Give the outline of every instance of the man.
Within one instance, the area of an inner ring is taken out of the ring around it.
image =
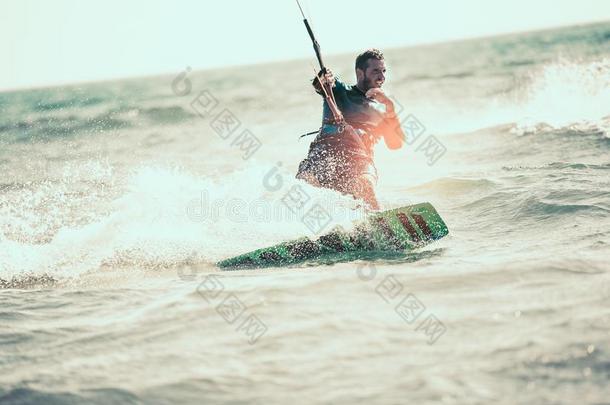
[[[396,115],[393,103],[383,92],[382,87],[385,81],[386,68],[383,55],[378,49],[369,49],[356,58],[355,67],[357,82],[354,86],[347,85],[334,77],[331,71],[322,72],[313,80],[314,89],[324,97],[327,88],[332,88],[332,95],[343,118],[338,120],[326,97],[323,108],[323,123],[317,136],[311,144],[307,158],[300,163],[296,177],[306,181],[314,186],[332,189],[364,201],[373,210],[380,210],[374,189],[377,179],[377,173],[373,161],[373,147],[382,136],[388,149],[399,149],[403,144],[405,137]],[[320,82],[329,84],[324,88]]]

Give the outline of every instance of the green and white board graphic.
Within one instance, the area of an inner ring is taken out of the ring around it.
[[[279,266],[311,260],[324,256],[363,251],[390,251],[399,252],[408,251],[423,246],[448,234],[448,228],[438,213],[430,203],[423,203],[415,205],[408,206],[369,215],[365,221],[355,226],[352,231],[346,232],[339,228],[335,228],[332,232],[313,240],[306,237],[265,248],[224,260],[218,263],[219,268],[227,270],[262,267]]]

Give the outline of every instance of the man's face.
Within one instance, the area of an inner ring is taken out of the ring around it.
[[[358,86],[365,92],[372,88],[381,88],[385,81],[385,74],[386,70],[384,60],[370,59],[367,62],[367,67],[365,71],[357,69]]]

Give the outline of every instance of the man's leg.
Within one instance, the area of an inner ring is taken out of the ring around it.
[[[345,191],[349,194],[353,195],[355,199],[359,199],[364,201],[368,205],[371,210],[377,211],[380,209],[379,204],[376,197],[374,187],[374,182],[366,175],[361,175],[350,180],[349,189]]]
[[[303,180],[311,185],[315,187],[322,187],[318,179],[315,174],[315,163],[308,157],[299,164],[299,168],[295,177],[298,179]]]
[[[310,154],[306,159],[301,162],[296,178],[303,180],[315,187],[332,189],[345,194],[353,196],[355,199],[364,201],[371,210],[377,211],[380,207],[375,195],[376,171],[372,162],[367,159],[361,159],[350,157],[346,157],[340,152],[333,155],[322,158],[320,154]]]
[[[296,178],[302,180],[315,187],[322,187],[322,186],[316,177],[312,173],[308,172],[304,171],[306,172],[301,172],[297,173]]]

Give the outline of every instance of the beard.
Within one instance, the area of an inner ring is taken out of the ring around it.
[[[365,92],[372,88],[377,88],[376,81],[377,80],[374,80],[365,75],[364,79],[363,84],[365,88]],[[380,85],[379,88],[381,87]]]

